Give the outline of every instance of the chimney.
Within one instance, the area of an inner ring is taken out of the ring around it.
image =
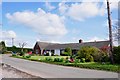
[[[79,43],[82,43],[84,41],[81,39],[80,38]]]

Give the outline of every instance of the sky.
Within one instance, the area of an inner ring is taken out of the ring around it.
[[[77,2],[67,2],[63,1],[53,2],[48,1],[34,2],[28,2],[27,1],[25,2],[2,2],[2,4],[0,4],[0,12],[2,12],[2,16],[1,14],[0,17],[2,17],[2,21],[0,18],[0,22],[2,23],[2,28],[0,28],[1,35],[0,38],[1,41],[5,41],[7,46],[12,46],[12,38],[14,38],[14,44],[15,46],[19,46],[19,43],[23,43],[26,42],[27,44],[25,47],[33,48],[34,44],[35,46],[36,41],[46,42],[59,43],[78,43],[80,38],[81,39],[85,42],[97,41],[108,40],[108,33],[107,14],[106,3],[105,1],[101,2],[99,0],[95,1],[83,2],[85,1]],[[112,20],[112,24],[113,24],[117,21],[118,17],[118,4],[117,0],[113,0],[117,2],[115,2],[111,1],[110,8],[112,13],[111,16]],[[117,44],[115,43],[114,43],[115,45]]]

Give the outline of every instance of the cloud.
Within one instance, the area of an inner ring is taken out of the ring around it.
[[[96,16],[98,12],[99,12],[97,7],[96,4],[92,3],[79,3],[81,4],[75,3],[77,4],[72,4],[72,5],[69,10],[68,12],[68,16],[76,20],[82,21],[83,20],[90,17]]]
[[[8,13],[6,15],[7,19],[11,22],[18,23],[25,25],[29,28],[31,28],[36,31],[40,34],[42,35],[57,36],[62,36],[66,34],[67,32],[67,30],[62,20],[63,20],[62,17],[61,17],[56,14],[46,13],[43,9],[39,8],[38,8],[37,12],[27,11],[20,12],[16,12],[12,14]]]
[[[8,46],[12,46],[12,38],[15,38],[16,40],[17,36],[16,33],[12,30],[8,30],[8,31],[0,29],[0,41],[5,41],[7,47]]]
[[[80,3],[72,3],[72,4],[68,6],[68,5],[64,3],[66,2],[63,2],[59,3],[59,12],[63,15],[65,15],[71,18],[72,19],[80,21],[82,21],[88,18],[95,17],[93,16],[102,15],[100,16],[104,15],[104,10],[106,9],[102,8],[105,6],[101,6],[97,3],[99,2],[84,2],[84,1]]]
[[[115,9],[118,9],[118,3],[120,0],[109,0],[110,5],[110,9],[111,11]],[[103,1],[103,5],[104,7],[102,8],[107,8],[107,4],[106,0]]]
[[[56,8],[54,7],[56,6],[53,6],[48,2],[45,3],[46,8],[50,11]]]
[[[72,19],[79,21],[83,21],[88,18],[91,18],[97,16],[102,16],[106,14],[107,13],[107,9],[105,8],[107,8],[107,4],[106,0],[101,1],[99,0],[92,0],[90,1],[86,0],[84,2],[84,0],[80,2],[82,3],[76,3],[78,2],[70,4],[69,6],[63,2],[59,3],[59,12],[63,15],[65,15],[71,18]],[[111,11],[118,8],[118,1],[116,0],[112,1],[114,0],[110,0],[110,5]]]
[[[16,38],[17,36],[15,32],[11,30],[7,31],[4,31],[0,30],[1,31],[0,36],[1,34],[1,39],[7,39],[12,38]]]
[[[62,2],[60,3],[59,4],[59,9],[58,9],[61,15],[62,13],[62,15],[65,14],[66,10],[67,12],[68,7],[69,6],[64,3],[66,2]]]

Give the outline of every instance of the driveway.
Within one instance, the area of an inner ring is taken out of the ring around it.
[[[20,70],[36,76],[39,76],[43,78],[118,78],[118,73],[104,71],[96,70],[85,69],[77,68],[63,66],[55,65],[44,63],[39,62],[31,61],[20,59],[10,57],[7,55],[3,55],[2,60],[3,63],[10,65],[15,68],[16,68]]]

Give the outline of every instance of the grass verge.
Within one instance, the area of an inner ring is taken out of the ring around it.
[[[78,68],[95,69],[95,70],[105,70],[105,71],[120,72],[120,65],[116,64],[113,65],[112,64],[106,63],[106,64],[97,63],[97,62],[87,62],[87,63],[65,63],[65,62],[54,62],[52,61],[51,63],[50,61],[46,61],[44,60],[45,56],[41,56],[41,57],[38,56],[38,57],[33,56],[31,58],[25,58],[21,56],[13,56],[14,58],[26,59],[26,60],[31,60],[31,61],[45,62],[45,63],[49,63],[49,64],[63,65],[63,66],[78,67]],[[52,56],[52,58],[56,57],[56,56]],[[61,56],[57,56],[57,57],[61,57],[62,58],[63,56],[62,57]],[[47,57],[47,56],[46,57]],[[38,58],[39,57],[39,58]]]

